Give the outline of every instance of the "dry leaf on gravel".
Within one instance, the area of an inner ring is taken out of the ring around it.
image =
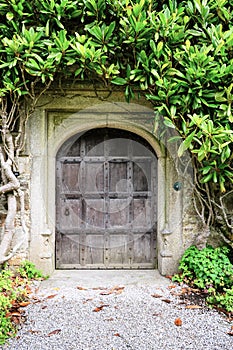
[[[47,336],[50,336],[58,334],[61,332],[61,329],[57,329],[47,334]]]
[[[29,305],[30,304],[32,303],[29,301],[25,302],[20,302],[19,305],[21,307],[25,307]]]
[[[162,296],[163,295],[155,294],[150,295],[155,298],[161,298]]]
[[[100,293],[100,295],[105,296],[105,295],[109,295],[113,293],[112,291],[104,291]]]
[[[171,280],[173,277],[172,275],[167,275],[164,277]]]
[[[29,330],[28,332],[32,334],[42,333],[40,332],[42,331],[37,330]]]
[[[182,324],[182,320],[180,318],[176,318],[178,319],[175,319],[174,324],[177,326],[181,326]]]
[[[88,289],[80,286],[77,286],[77,289],[80,290],[86,290]]]
[[[56,294],[52,294],[54,295],[50,295],[45,298],[46,299],[51,299],[55,297],[56,296],[58,295]]]
[[[183,294],[180,292],[171,291],[170,294],[174,296],[180,296]]]
[[[197,305],[186,305],[186,307],[184,308],[189,309],[198,309],[203,308],[201,306]]]
[[[97,312],[101,311],[104,307],[108,307],[110,305],[104,304],[100,306],[95,308],[93,311],[93,312]]]
[[[114,336],[120,337],[120,334],[119,333],[115,333]]]
[[[171,300],[167,299],[161,299],[162,301],[167,303],[171,303]]]
[[[117,294],[121,294],[123,291],[125,287],[122,287],[116,286],[110,289],[111,290],[106,290],[100,293],[100,295],[106,295]]]

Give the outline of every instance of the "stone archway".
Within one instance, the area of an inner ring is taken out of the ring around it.
[[[171,274],[177,270],[178,262],[183,250],[182,206],[183,196],[183,190],[178,192],[173,189],[173,185],[178,177],[174,164],[164,143],[153,135],[154,111],[140,105],[120,102],[97,102],[100,104],[84,107],[78,111],[74,99],[72,109],[68,109],[64,102],[64,107],[59,100],[59,109],[49,105],[46,110],[42,109],[33,115],[30,128],[31,136],[32,171],[31,176],[31,222],[30,259],[45,272],[50,273],[55,269],[56,207],[56,157],[63,144],[68,140],[78,134],[84,133],[89,130],[102,128],[115,129],[124,133],[128,132],[138,137],[152,149],[157,158],[157,195],[156,230],[157,236],[156,247],[158,267],[161,274]],[[120,184],[124,186],[125,180]]]

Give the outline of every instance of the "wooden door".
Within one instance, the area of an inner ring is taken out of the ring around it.
[[[98,268],[156,268],[156,225],[157,159],[149,145],[142,139],[134,134],[116,129],[103,128],[91,130],[82,135],[77,135],[69,139],[61,148],[57,155],[56,169],[57,179],[56,184],[57,188],[56,207],[56,267],[64,269]]]

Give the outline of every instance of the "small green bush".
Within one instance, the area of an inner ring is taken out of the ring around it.
[[[233,310],[233,266],[228,256],[229,252],[229,248],[225,247],[221,247],[215,248],[208,246],[202,250],[198,250],[195,246],[192,246],[187,249],[183,255],[179,265],[179,269],[181,272],[173,277],[173,281],[183,282],[201,289],[208,293],[207,302],[211,305],[218,305],[231,313]]]
[[[215,293],[207,298],[207,302],[211,305],[219,305],[217,306],[224,309],[228,312],[233,312],[233,287],[230,289],[228,289],[224,288],[224,292],[222,293]]]
[[[38,279],[42,278],[43,279],[47,277],[45,276],[44,276],[42,272],[35,267],[35,264],[27,260],[26,260],[22,262],[18,270],[22,278],[23,277],[29,279],[29,280],[34,279]]]
[[[11,271],[7,270],[2,270],[0,273],[0,345],[4,344],[6,339],[11,335],[13,336],[15,333],[15,328],[10,319],[7,315],[12,306],[12,302],[15,300],[16,296],[15,286],[13,286],[13,274]]]
[[[21,302],[28,301],[29,296],[27,287],[30,280],[34,279],[43,278],[42,272],[36,269],[34,264],[28,261],[24,261],[16,272],[14,273],[5,266],[0,272],[0,345],[3,345],[9,337],[15,336],[17,331],[17,326],[12,322],[11,318],[11,314],[15,307],[19,307]]]

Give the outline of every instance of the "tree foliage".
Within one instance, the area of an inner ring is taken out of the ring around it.
[[[134,98],[135,92],[139,90],[152,102],[157,115],[162,116],[166,126],[176,129],[180,136],[179,157],[187,150],[190,152],[195,170],[196,210],[206,226],[213,224],[218,211],[225,208],[224,201],[228,195],[232,195],[233,125],[232,104],[233,78],[233,0],[193,0],[183,1],[169,0],[163,1],[141,0],[55,0],[6,0],[0,2],[0,70],[1,74],[0,93],[2,108],[2,139],[5,144],[2,161],[2,167],[8,159],[11,167],[18,166],[15,157],[23,147],[25,135],[24,131],[26,120],[35,107],[39,97],[54,80],[65,77],[80,80],[101,80],[110,91],[114,85],[123,86],[127,100]],[[231,241],[230,232],[232,227],[228,213],[224,210],[223,217],[225,224],[227,242]],[[16,128],[18,133],[13,140],[13,148],[5,138]],[[8,177],[6,183],[14,181]]]

